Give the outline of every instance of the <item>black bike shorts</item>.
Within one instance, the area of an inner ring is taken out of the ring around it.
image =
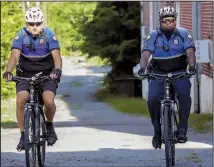
[[[58,85],[55,80],[44,80],[46,81],[42,81],[39,85],[40,90],[41,88],[41,93],[43,93],[45,91],[50,91],[54,93],[56,96],[56,91],[58,87]],[[17,93],[21,91],[28,91],[30,94],[30,85],[27,81],[23,80],[19,80],[21,81],[16,82],[16,91]]]

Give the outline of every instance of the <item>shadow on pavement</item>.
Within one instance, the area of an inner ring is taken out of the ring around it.
[[[155,166],[159,167],[161,166],[165,167],[165,158],[164,149],[158,150],[145,149],[141,150],[125,149],[101,148],[101,149],[90,151],[83,151],[85,150],[70,152],[46,152],[46,167],[51,166],[49,167],[58,166],[62,167],[75,166],[85,166],[89,167],[98,166],[109,166],[120,167],[121,165],[126,166],[137,166],[141,167],[146,166]],[[193,149],[176,149],[175,167],[197,167],[195,166],[212,167],[212,157],[208,157],[205,155],[213,150],[209,149],[208,148],[207,153],[204,153],[203,149],[199,149],[196,151]],[[1,152],[1,166],[4,167],[8,166],[8,164],[13,166],[25,166],[25,157],[24,153],[19,153]],[[199,156],[205,157],[204,159],[200,159]],[[17,157],[14,159],[10,159],[10,157]],[[191,154],[188,153],[191,152]]]

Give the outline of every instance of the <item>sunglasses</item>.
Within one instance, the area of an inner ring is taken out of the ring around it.
[[[34,23],[28,22],[28,25],[34,27],[36,24],[37,27],[41,25],[43,23],[41,22]]]
[[[172,23],[176,22],[175,21],[175,19],[164,19],[159,22],[166,24],[167,22]]]

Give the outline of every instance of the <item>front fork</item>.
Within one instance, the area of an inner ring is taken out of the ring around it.
[[[27,103],[25,106],[25,112],[31,111],[33,113],[34,117],[34,122],[35,124],[33,125],[35,129],[35,139],[34,137],[35,141],[32,143],[38,143],[40,140],[40,116],[41,112],[40,114],[41,106],[40,107],[38,103],[37,103]]]
[[[168,105],[169,107],[170,105],[170,112],[171,110],[169,117],[170,115],[170,122],[172,130],[171,137],[170,137],[175,143],[176,141],[176,137],[175,133],[177,130],[177,123],[175,107],[176,102],[175,104],[174,100],[162,100],[161,103],[161,114],[160,112],[161,118],[160,123],[161,123],[162,139],[163,142],[164,140],[164,122],[163,124],[164,116],[164,106]],[[177,106],[178,108],[178,105]]]

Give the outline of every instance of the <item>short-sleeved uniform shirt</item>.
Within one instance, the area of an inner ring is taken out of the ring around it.
[[[45,28],[41,34],[38,37],[34,38],[31,36],[26,27],[24,28],[23,28],[19,31],[14,39],[11,49],[19,49],[21,52],[21,54],[18,62],[20,67],[24,72],[28,72],[32,74],[39,72],[48,73],[55,67],[53,57],[51,53],[52,50],[56,49],[60,49],[60,47],[57,39],[53,32],[48,28]]]
[[[170,38],[171,39],[167,39],[167,38],[163,32],[160,28],[160,27],[155,30],[154,30],[147,36],[144,47],[142,52],[145,51],[150,51],[152,54],[152,60],[155,70],[159,71],[168,72],[178,71],[181,70],[186,69],[188,63],[187,62],[186,49],[190,48],[194,48],[195,51],[195,46],[194,41],[192,36],[187,29],[180,27],[176,27],[176,28]]]

